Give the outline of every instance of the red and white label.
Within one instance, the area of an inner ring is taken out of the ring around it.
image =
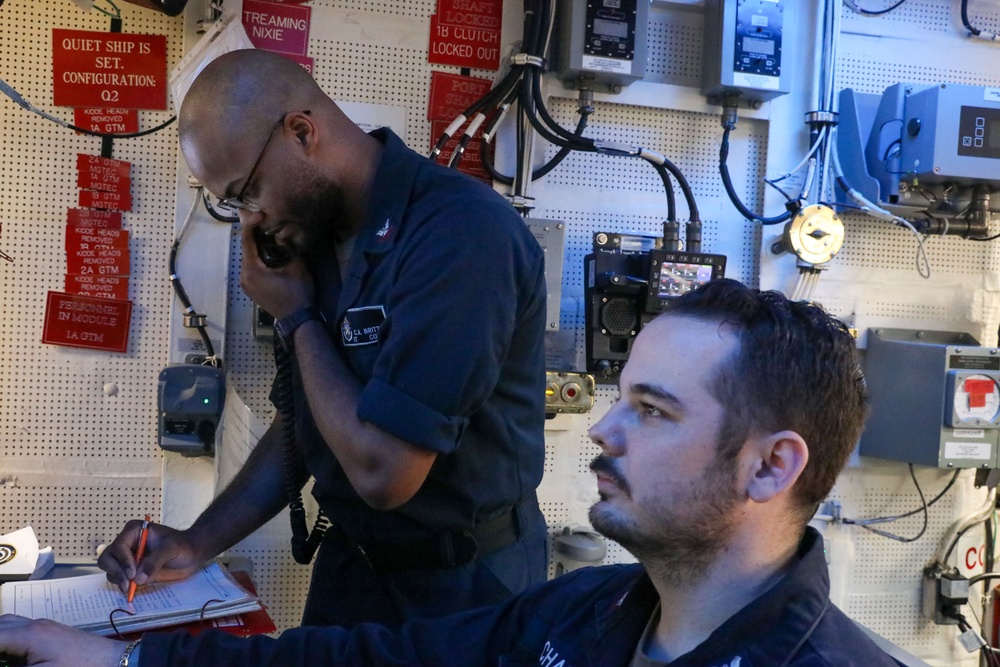
[[[242,22],[248,37],[255,47],[269,51],[303,56],[307,54],[310,26],[311,8],[282,3],[257,0],[244,0],[242,4]]]
[[[129,275],[130,271],[130,252],[128,247],[95,246],[90,248],[79,247],[67,251],[67,274],[120,276]]]
[[[121,212],[115,211],[105,211],[82,208],[72,208],[67,210],[67,226],[76,227],[76,226],[105,228],[112,229],[120,229],[122,226],[122,216]]]
[[[128,300],[128,286],[129,278],[124,276],[79,275],[66,274],[65,279],[65,293],[109,299]]]
[[[491,89],[492,84],[491,80],[434,71],[432,74],[430,90],[430,101],[428,107],[428,120],[453,120],[473,103],[479,99]]]
[[[469,175],[492,186],[492,178],[486,170],[482,167],[480,153],[482,129],[481,127],[467,145],[462,160],[457,167],[458,171]],[[458,143],[461,133],[457,133],[445,145],[436,161],[441,164],[449,164],[453,153]],[[446,120],[433,120],[431,124],[431,136],[430,145],[432,149],[437,140],[450,123]]]
[[[132,301],[85,296],[49,291],[47,299],[42,339],[43,343],[48,344],[104,350],[122,353],[127,351],[132,305]]]
[[[166,36],[162,35],[142,35],[72,30],[54,28],[52,32],[53,102],[56,106],[85,107],[106,107],[163,110],[167,108]]]
[[[129,241],[129,231],[122,229],[92,228],[77,226],[67,227],[65,244],[67,253],[74,252],[81,249],[106,248],[127,248]]]
[[[430,17],[430,37],[428,62],[468,68],[497,70],[499,66],[501,32],[503,9],[502,0],[438,0],[437,13]]]
[[[138,132],[139,126],[137,109],[111,108],[75,108],[74,113],[74,124],[78,127],[92,131],[107,134],[122,134]]]
[[[79,207],[113,210],[118,211],[130,211],[132,203],[130,193],[114,192],[96,190],[79,190]]]

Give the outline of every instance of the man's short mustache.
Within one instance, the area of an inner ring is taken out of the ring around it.
[[[602,474],[610,478],[617,485],[627,492],[630,489],[623,475],[617,469],[614,460],[603,454],[598,454],[592,461],[589,467],[592,472]]]

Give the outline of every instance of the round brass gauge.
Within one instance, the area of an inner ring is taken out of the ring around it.
[[[845,232],[843,222],[830,207],[819,205],[811,205],[804,208],[786,224],[783,236],[783,245],[803,261],[813,265],[827,263],[838,253],[843,244]]]

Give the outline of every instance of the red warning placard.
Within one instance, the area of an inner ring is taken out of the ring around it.
[[[104,350],[123,353],[127,351],[132,301],[69,294],[50,291],[48,293],[42,338],[43,343],[48,344]]]
[[[126,192],[112,192],[97,190],[79,190],[79,207],[105,209],[119,211],[130,211],[132,203],[130,193]]]
[[[122,229],[92,228],[77,226],[67,226],[65,246],[67,253],[76,252],[81,249],[108,248],[127,248],[129,240],[129,231]]]
[[[74,113],[74,124],[78,127],[92,131],[107,134],[121,134],[138,132],[138,111],[134,109],[117,108],[113,109],[97,108],[75,108]]]
[[[115,175],[127,178],[130,174],[131,163],[127,161],[93,155],[78,153],[77,162],[77,169],[82,172],[94,173],[98,175]]]
[[[71,252],[67,252],[67,274],[94,275],[130,275],[130,253],[128,248],[115,248],[103,246],[98,247],[85,249],[79,248]]]
[[[469,68],[496,70],[499,66],[500,42],[501,32],[499,18],[496,23],[497,29],[475,27],[476,21],[469,19],[470,23],[448,24],[442,16],[454,19],[457,16],[469,16],[464,13],[440,13],[430,16],[430,39],[427,62]],[[500,5],[496,3],[469,3],[480,4]],[[492,24],[492,20],[485,23]]]
[[[128,277],[124,276],[80,275],[66,274],[65,279],[65,293],[109,299],[128,300]]]
[[[78,188],[98,190],[117,193],[119,197],[127,197],[130,193],[130,176],[131,163],[126,161],[85,154],[78,154],[77,162],[78,174]]]
[[[486,183],[492,185],[492,178],[481,164],[480,150],[482,133],[481,127],[466,147],[463,157],[457,168],[458,170]],[[446,143],[436,161],[441,164],[449,164],[453,153],[458,143],[460,133],[459,133]],[[431,138],[430,145],[432,149],[437,140],[450,123],[446,120],[433,120],[431,124]]]
[[[491,88],[492,84],[491,80],[434,71],[431,76],[430,99],[428,107],[428,120],[453,120],[473,103],[486,94]]]
[[[80,226],[87,227],[110,228],[118,229],[122,227],[122,213],[117,211],[106,211],[83,208],[72,208],[67,210],[67,227],[73,227]]]
[[[163,110],[167,108],[166,36],[162,35],[143,35],[72,30],[54,28],[52,32],[53,102],[56,106],[85,107],[108,107]]]

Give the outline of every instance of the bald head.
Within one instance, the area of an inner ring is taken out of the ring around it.
[[[294,110],[315,109],[318,105],[331,103],[314,80],[300,65],[286,58],[266,51],[248,49],[227,53],[211,62],[196,78],[184,99],[179,113],[179,131],[182,143],[189,142],[201,143],[200,139],[210,137],[216,142],[231,144],[240,137],[248,135],[255,137],[263,136],[285,112]]]
[[[383,144],[356,126],[322,90],[310,74],[294,61],[270,52],[250,49],[230,52],[210,62],[195,79],[181,105],[179,116],[180,147],[190,170],[212,194],[225,199],[243,193],[259,200],[254,202],[284,226],[295,221],[289,209],[301,208],[303,197],[316,197],[332,191],[338,200],[337,206],[350,213],[350,219],[340,224],[350,226],[360,220]],[[302,191],[306,184],[313,184],[309,192]],[[260,211],[254,211],[256,220],[261,219]]]

